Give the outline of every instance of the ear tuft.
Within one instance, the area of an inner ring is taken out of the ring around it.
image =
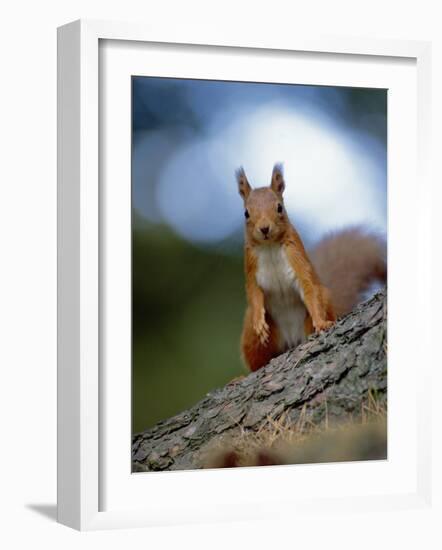
[[[244,167],[241,167],[237,169],[235,173],[238,185],[238,188],[240,196],[245,200],[246,200],[252,188],[251,187],[247,179],[247,177],[243,168]]]
[[[277,195],[282,197],[285,187],[285,183],[283,173],[283,167],[282,163],[276,163],[273,168],[271,182],[270,186]]]

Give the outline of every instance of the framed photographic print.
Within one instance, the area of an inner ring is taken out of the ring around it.
[[[429,412],[423,389],[425,376],[416,381],[412,367],[424,344],[413,336],[419,331],[419,311],[429,306],[428,258],[422,244],[426,237],[425,211],[430,196],[427,176],[429,44],[335,38],[244,42],[240,38],[168,37],[138,25],[82,21],[59,28],[58,91],[59,224],[58,493],[59,521],[80,530],[282,516],[334,507],[342,510],[425,505],[430,491],[429,434],[422,420]],[[419,261],[410,262],[409,249],[418,251]],[[406,292],[408,316],[404,316],[403,296]]]

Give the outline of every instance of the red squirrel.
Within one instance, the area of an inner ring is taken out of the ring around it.
[[[274,357],[300,344],[314,331],[318,332],[330,328],[338,318],[350,312],[358,302],[361,294],[376,279],[386,281],[385,244],[374,235],[365,234],[360,228],[347,229],[324,238],[309,255],[306,251],[299,235],[289,219],[284,204],[283,195],[285,187],[282,165],[276,164],[273,169],[270,186],[252,189],[243,168],[237,170],[236,175],[239,192],[244,202],[245,228],[245,270],[247,305],[241,339],[242,356],[247,366],[253,372],[265,365]]]

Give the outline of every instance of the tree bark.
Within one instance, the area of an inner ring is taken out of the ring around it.
[[[312,335],[306,343],[274,359],[265,367],[239,381],[231,383],[210,393],[192,408],[158,424],[153,428],[133,436],[132,455],[133,471],[158,471],[191,469],[200,468],[204,449],[217,438],[227,435],[234,436],[245,431],[256,431],[271,419],[276,420],[283,415],[290,421],[296,422],[301,413],[314,423],[320,423],[326,416],[331,422],[360,415],[369,391],[374,391],[379,402],[387,402],[387,333],[386,291],[382,291],[340,320],[327,332]]]

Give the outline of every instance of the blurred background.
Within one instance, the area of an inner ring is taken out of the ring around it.
[[[242,164],[253,187],[268,185],[274,162],[283,162],[286,182],[285,203],[292,221],[309,248],[328,231],[354,224],[362,224],[383,234],[387,229],[387,90],[333,87],[133,77],[132,200],[133,220],[133,431],[138,432],[194,404],[209,391],[244,373],[239,354],[239,341],[245,304],[242,249],[243,235],[243,206],[237,191],[234,170]]]

